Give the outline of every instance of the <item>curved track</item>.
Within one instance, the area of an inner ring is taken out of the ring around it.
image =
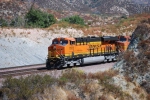
[[[0,78],[4,78],[8,76],[19,76],[29,74],[33,74],[37,73],[38,75],[38,73],[47,72],[51,73],[55,72],[54,78],[55,77],[60,76],[60,74],[63,69],[61,70],[52,69],[54,70],[48,70],[46,69],[46,65],[44,64],[38,64],[36,65],[21,66],[9,68],[4,68],[0,69]],[[86,73],[94,73],[100,71],[104,71],[109,69],[113,67],[112,66],[116,63],[112,62],[111,63],[97,64],[91,65],[87,65],[80,67],[82,66],[74,67],[72,68],[78,68],[76,69],[82,70]],[[56,74],[57,71],[57,76]]]

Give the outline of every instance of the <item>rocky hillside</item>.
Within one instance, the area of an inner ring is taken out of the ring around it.
[[[111,15],[117,15],[115,14],[122,15],[128,15],[144,13],[149,13],[150,11],[150,1],[146,0],[114,0],[113,2],[110,0],[41,0],[43,1],[39,0],[1,0],[0,3],[0,17],[3,18],[7,18],[7,20],[18,17],[19,16],[24,16],[29,9],[33,6],[39,9],[41,9],[53,14],[58,18],[62,18],[68,16],[74,15],[77,14],[83,16],[89,17],[90,16],[86,14],[99,14],[106,15],[104,14]]]
[[[103,14],[123,14],[127,15],[139,13],[150,12],[150,1],[146,0],[117,0],[113,0],[113,2],[110,0],[54,0],[56,1],[50,0],[46,0],[42,1],[40,0],[36,0],[35,3],[41,7],[44,8],[48,8],[59,11],[75,11],[84,13],[88,13]],[[35,0],[23,0],[26,1],[32,1],[32,2]]]
[[[115,69],[119,69],[120,73],[122,73],[127,76],[130,80],[131,81],[138,83],[149,93],[150,93],[150,19],[146,20],[144,20],[135,30],[132,36],[132,39],[130,44],[128,48],[128,51],[126,52],[120,57],[121,59],[114,67]]]

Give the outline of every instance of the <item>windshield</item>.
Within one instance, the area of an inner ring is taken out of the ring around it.
[[[68,42],[67,40],[61,40],[60,43],[61,45],[65,45],[69,43]]]
[[[60,42],[57,40],[53,40],[52,44],[58,44]]]

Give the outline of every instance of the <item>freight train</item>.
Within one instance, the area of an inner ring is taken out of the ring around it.
[[[127,48],[130,42],[130,36],[104,36],[100,37],[92,36],[87,36],[87,37],[67,38],[62,38],[64,37],[58,38],[56,38],[52,40],[52,44],[48,47],[48,56],[46,62],[46,66],[48,69],[55,68],[59,69],[60,68],[65,67],[69,67],[81,65],[97,63],[106,62],[116,61],[116,58],[120,52],[124,52]]]

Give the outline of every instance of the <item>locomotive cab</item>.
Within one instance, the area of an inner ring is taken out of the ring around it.
[[[60,65],[62,65],[59,63],[64,61],[59,61],[63,58],[66,58],[64,57],[72,54],[72,52],[74,52],[75,39],[73,38],[56,38],[52,40],[52,44],[48,47],[48,56],[47,60],[46,65],[47,68],[51,68],[57,65],[57,64]]]
[[[116,43],[118,51],[121,52],[125,52],[123,51],[127,50],[128,46],[130,42],[131,37],[129,36],[119,36],[118,39],[117,43],[116,41],[117,45]]]
[[[56,58],[65,54],[65,45],[66,47],[69,43],[69,40],[65,38],[56,38],[54,39],[53,40],[51,46],[48,47],[48,58],[51,59],[54,57],[56,57]]]

